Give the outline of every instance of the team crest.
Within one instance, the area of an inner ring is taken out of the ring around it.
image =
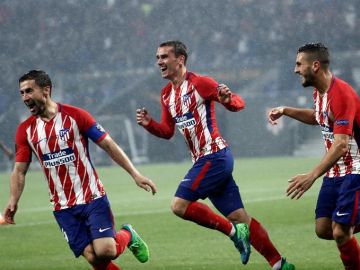
[[[69,139],[69,130],[71,129],[67,128],[63,128],[65,129],[61,129],[59,132],[59,135],[60,139],[64,141],[68,141]]]
[[[186,95],[182,96],[182,101],[184,106],[189,107],[191,102],[191,98],[189,94],[184,94]]]

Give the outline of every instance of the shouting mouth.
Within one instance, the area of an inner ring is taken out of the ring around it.
[[[36,106],[35,102],[26,102],[25,104],[29,109],[32,114],[34,114],[36,111]]]

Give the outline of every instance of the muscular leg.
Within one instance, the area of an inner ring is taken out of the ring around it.
[[[109,259],[111,260],[116,259],[117,255],[116,243],[114,238],[108,237],[103,237],[105,238],[100,238],[93,240],[93,248],[97,258]]]
[[[230,221],[236,224],[241,223],[245,223],[250,226],[251,220],[251,218],[247,213],[244,208],[240,208],[230,213],[227,217]]]
[[[84,250],[82,255],[83,255],[88,262],[93,266],[94,270],[120,270],[120,268],[113,263],[110,259],[106,258],[100,258],[96,255],[93,244],[89,244]]]
[[[315,231],[317,236],[322,239],[329,240],[334,240],[333,235],[332,221],[330,218],[324,217],[320,217],[322,218],[317,218],[315,221]]]
[[[172,200],[171,208],[174,214],[182,218],[196,223],[201,226],[212,229],[222,232],[227,235],[231,233],[233,226],[230,221],[223,217],[217,214],[212,210],[205,204],[197,202],[191,202],[178,197],[174,197],[173,202]]]
[[[356,270],[360,269],[360,248],[359,244],[357,240],[353,235],[352,230],[353,230],[350,226],[339,224],[334,221],[332,225],[333,229],[333,236],[338,248],[340,252],[340,257],[344,265],[346,270]]]

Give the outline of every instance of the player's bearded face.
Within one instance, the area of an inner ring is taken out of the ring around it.
[[[315,77],[311,68],[312,67],[308,67],[303,74],[299,74],[302,75],[302,83],[303,87],[314,86]]]
[[[25,104],[29,109],[32,115],[41,115],[45,110],[45,102],[42,100],[29,99],[28,101],[24,101]]]
[[[37,85],[36,84],[33,79],[28,81],[25,81],[20,83],[20,92],[24,103],[29,109],[32,115],[41,115],[45,110],[46,98],[44,95],[43,89]]]
[[[302,53],[298,53],[297,55],[295,68],[294,72],[298,74],[302,79],[302,83],[303,87],[314,86],[315,79],[315,75],[313,70],[312,69],[312,63],[306,56],[306,54]]]

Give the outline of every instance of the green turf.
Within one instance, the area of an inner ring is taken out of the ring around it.
[[[188,163],[138,166],[140,170],[155,181],[159,190],[157,196],[152,196],[137,187],[128,175],[119,168],[99,168],[98,171],[110,199],[118,228],[123,223],[131,223],[150,247],[150,261],[141,265],[128,250],[116,262],[125,270],[143,269],[162,270],[209,269],[224,270],[241,269],[254,270],[271,269],[263,258],[254,251],[247,266],[241,264],[238,253],[230,240],[218,232],[203,228],[190,222],[179,219],[170,212],[170,202],[179,181],[191,165]],[[334,242],[317,239],[314,230],[314,209],[320,184],[319,180],[299,201],[293,201],[284,196],[288,178],[299,173],[303,173],[310,169],[319,159],[284,158],[236,159],[234,174],[241,191],[242,197],[249,214],[257,218],[267,229],[272,240],[282,254],[299,269],[335,270],[343,268]],[[75,259],[55,222],[48,202],[47,189],[42,173],[38,171],[29,171],[24,192],[16,218],[17,226],[0,226],[0,270],[50,270],[92,269],[83,258]],[[8,199],[9,175],[2,173],[0,177],[0,205],[4,206]]]

